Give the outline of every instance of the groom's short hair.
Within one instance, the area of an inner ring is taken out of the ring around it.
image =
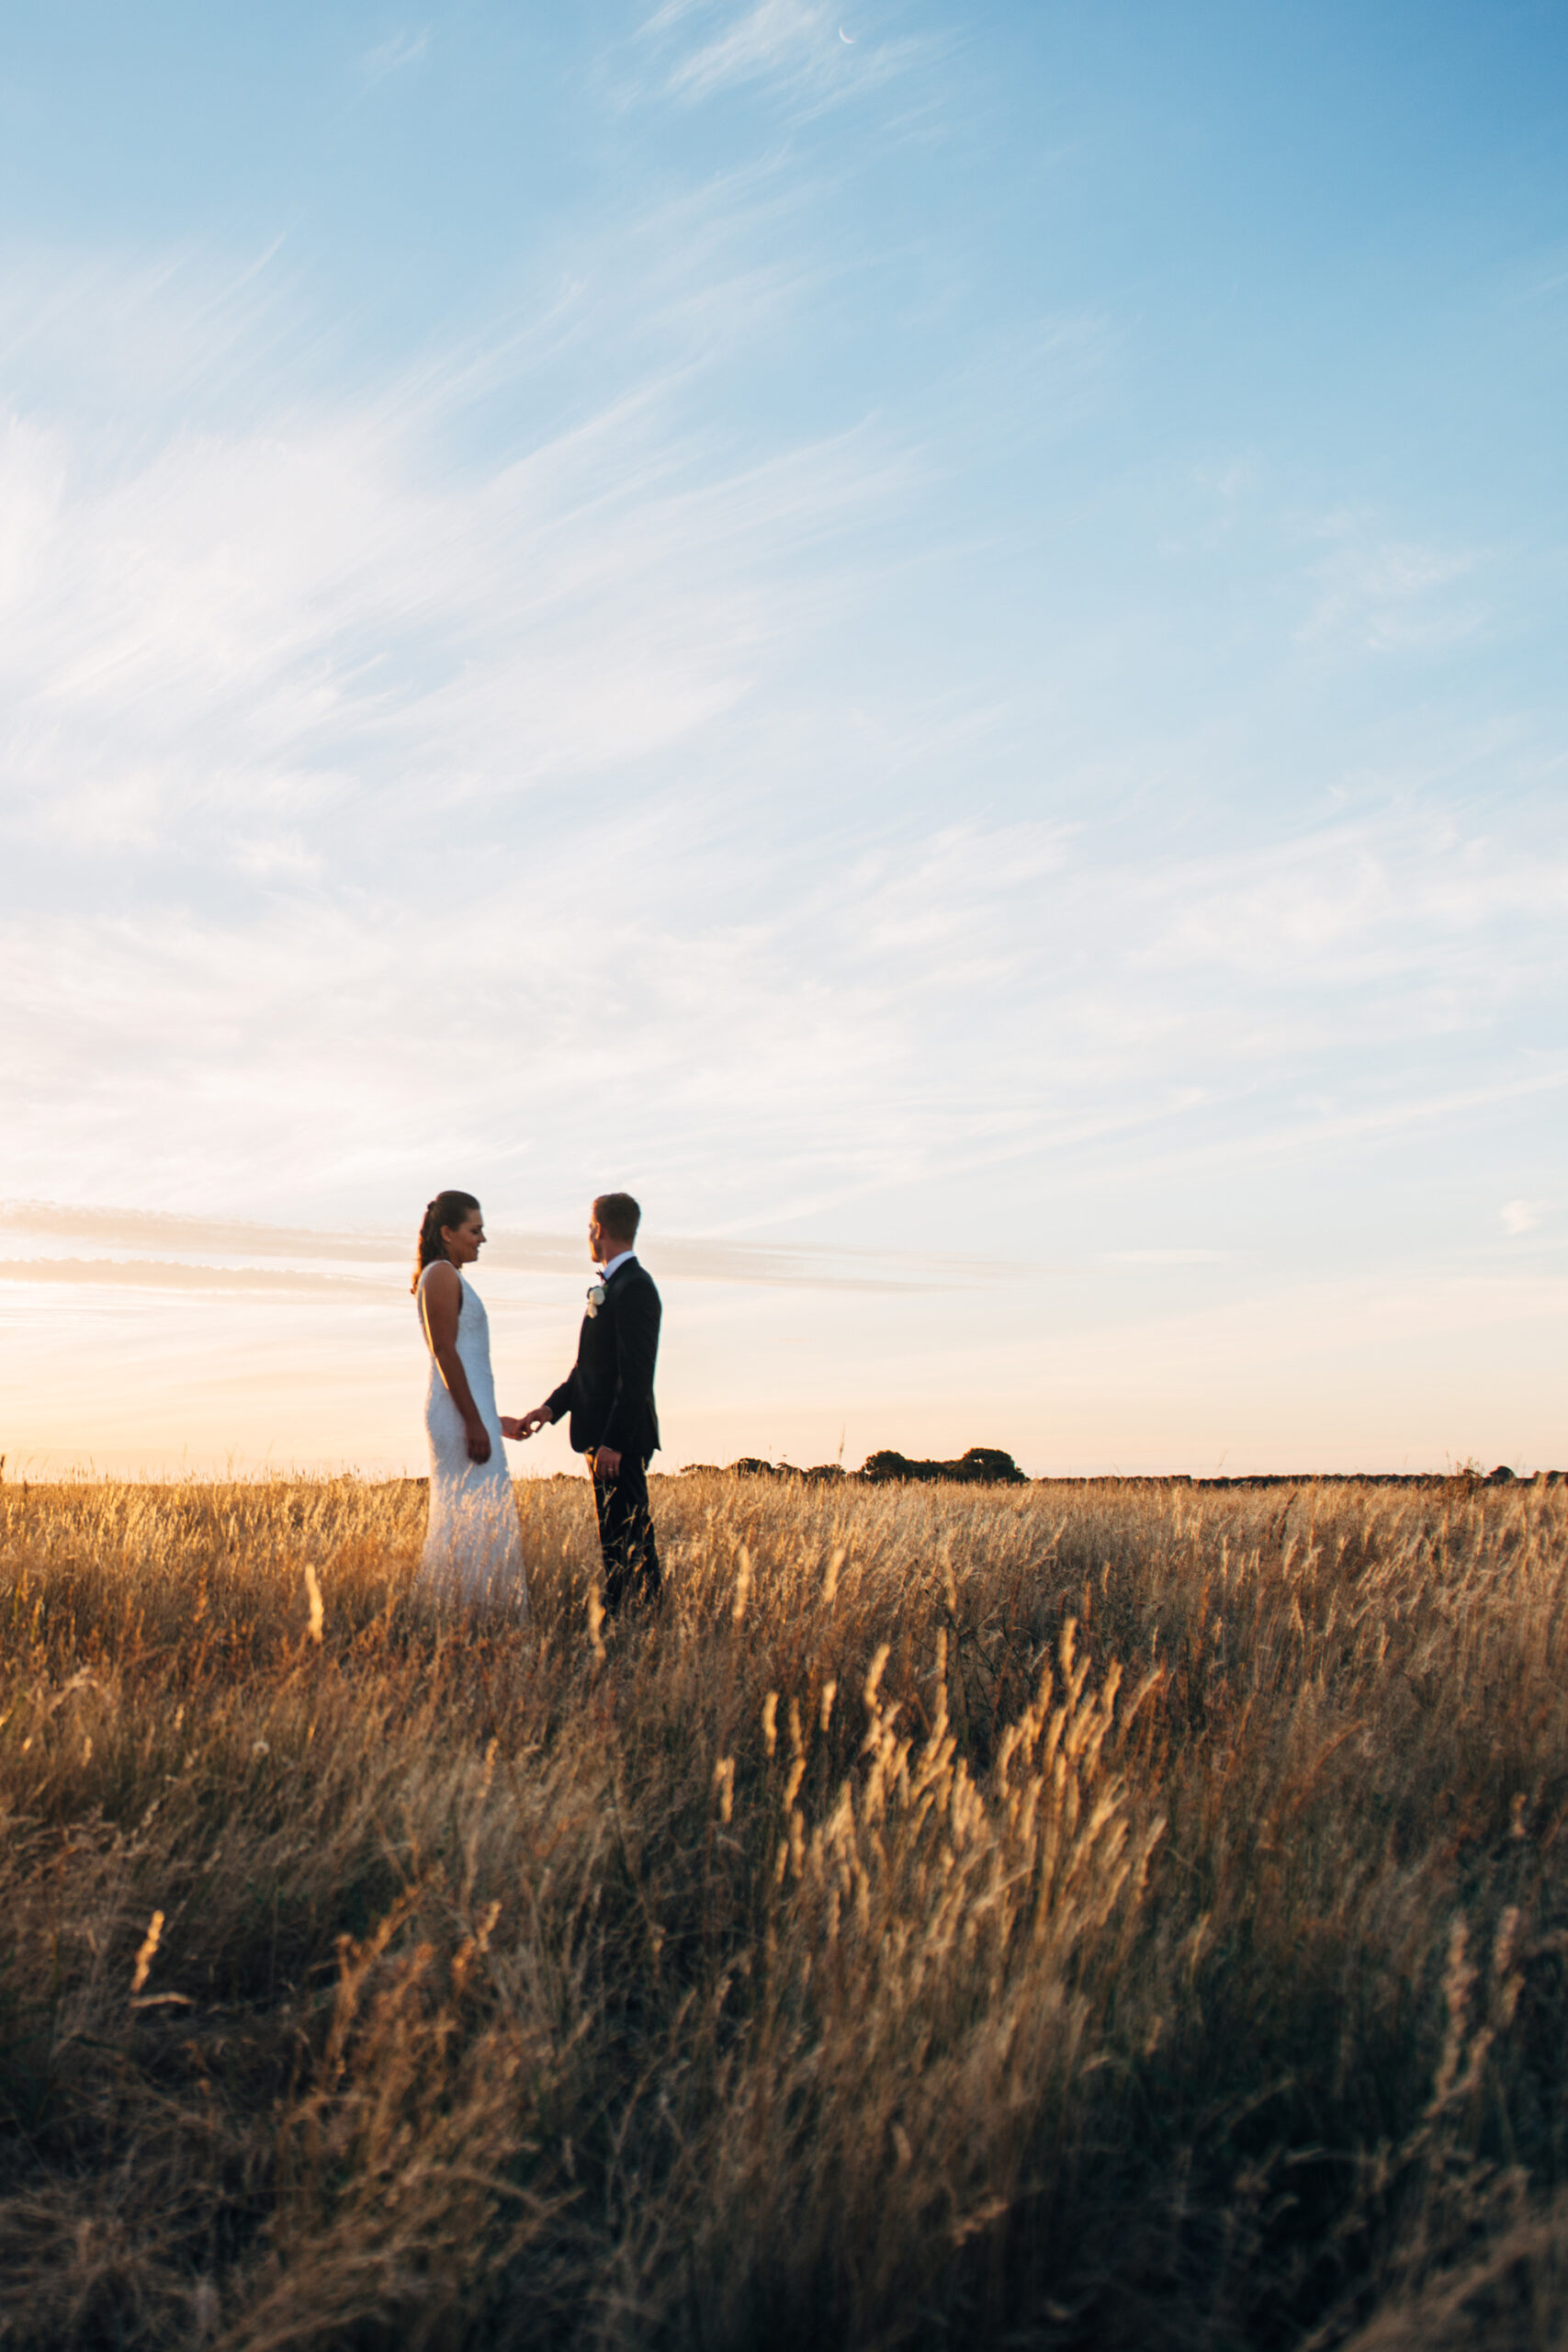
[[[640,1221],[641,1211],[638,1203],[628,1193],[616,1192],[597,1196],[592,1204],[592,1216],[606,1237],[629,1245],[635,1241]]]

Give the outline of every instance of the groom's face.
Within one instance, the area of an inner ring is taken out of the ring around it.
[[[596,1218],[592,1218],[588,1229],[588,1238],[591,1258],[597,1266],[606,1264],[609,1260],[633,1245],[629,1241],[608,1232]]]

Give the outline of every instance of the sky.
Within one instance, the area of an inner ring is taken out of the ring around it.
[[[503,1411],[536,1403],[571,1360],[595,1191],[633,1190],[665,1303],[660,1464],[1006,1447],[1037,1475],[1568,1466],[1568,14],[1516,0],[1006,0],[826,7],[808,0],[473,0],[411,14],[348,0],[205,6],[61,0],[0,16],[0,1426],[6,1471],[423,1467],[424,1362],[407,1283],[419,1215],[444,1184],[479,1195],[492,1241],[480,1265]],[[513,1453],[520,1475],[571,1466],[558,1430]]]

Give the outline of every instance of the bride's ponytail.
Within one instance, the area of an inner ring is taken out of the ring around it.
[[[443,1230],[458,1227],[467,1216],[479,1208],[479,1202],[463,1191],[446,1190],[440,1193],[427,1204],[419,1232],[416,1249],[416,1262],[410,1290],[417,1291],[423,1273],[428,1266],[445,1257],[442,1237]]]

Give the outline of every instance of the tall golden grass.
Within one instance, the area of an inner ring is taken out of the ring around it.
[[[535,1616],[464,1618],[415,1591],[423,1490],[355,1482],[0,1487],[5,1957],[0,1990],[0,2343],[32,2346],[768,2347],[1017,2345],[1178,2347],[1559,2344],[1568,2324],[1568,1494],[1562,1489],[823,1488],[694,1476],[656,1487],[669,1593],[657,1623],[599,1624],[587,1491],[561,1481],[520,1489]]]

